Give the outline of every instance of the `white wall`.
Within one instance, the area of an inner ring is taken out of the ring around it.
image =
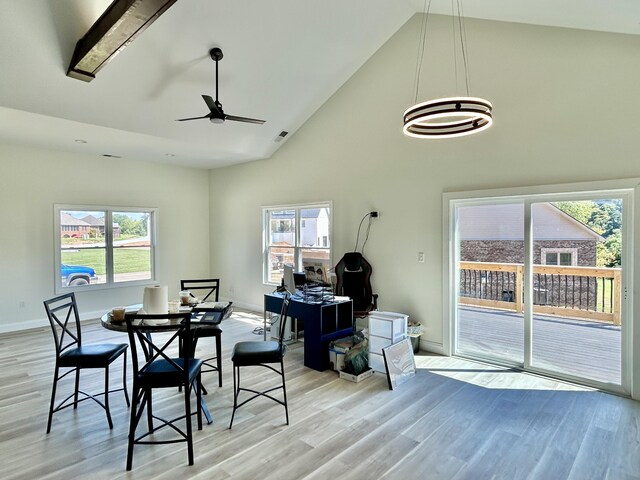
[[[179,292],[179,278],[208,276],[209,269],[209,184],[202,170],[158,165],[131,160],[88,156],[0,144],[0,217],[3,223],[0,233],[0,332],[49,324],[41,301],[54,296],[54,276],[57,271],[54,265],[54,203],[154,207],[159,207],[157,271],[159,283],[169,285],[169,292]],[[77,293],[81,317],[95,317],[116,305],[142,302],[142,287],[121,287],[114,289]]]
[[[353,248],[358,223],[364,214],[374,209],[380,212],[372,227],[365,255],[374,267],[372,279],[381,309],[406,313],[427,325],[422,345],[437,350],[443,342],[442,261],[442,192],[634,177],[640,176],[638,120],[640,64],[640,37],[474,20],[466,20],[472,87],[471,94],[488,98],[494,105],[495,126],[485,132],[463,138],[431,141],[405,137],[401,132],[403,111],[414,102],[414,75],[420,23],[418,14],[381,48],[271,159],[211,171],[212,205],[212,274],[221,276],[223,294],[238,302],[261,308],[262,294],[270,290],[261,284],[261,205],[333,200],[333,263]],[[450,18],[431,16],[419,100],[465,92],[453,88],[449,40]],[[426,263],[417,263],[418,251],[425,252]]]

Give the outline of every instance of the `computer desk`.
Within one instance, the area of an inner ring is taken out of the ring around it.
[[[329,366],[329,359],[328,350],[329,344],[332,340],[351,335],[353,331],[353,304],[351,300],[337,302],[315,303],[307,303],[291,298],[288,310],[288,316],[300,320],[304,323],[304,366],[320,371],[326,370]],[[280,313],[284,296],[278,293],[264,294],[264,337],[266,341],[267,312]]]

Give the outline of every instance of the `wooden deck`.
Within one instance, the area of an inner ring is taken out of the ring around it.
[[[619,326],[597,322],[539,315],[534,315],[533,324],[533,362],[535,366],[606,383],[621,385],[621,330]],[[522,362],[523,354],[523,316],[517,313],[483,308],[459,306],[459,317],[458,352],[463,353],[472,353]]]

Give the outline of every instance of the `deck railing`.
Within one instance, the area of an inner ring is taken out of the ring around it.
[[[533,313],[580,318],[611,323],[620,326],[621,300],[621,268],[614,268],[533,265]],[[460,262],[460,303],[470,305],[511,310],[523,313],[523,294],[524,264],[479,262]]]

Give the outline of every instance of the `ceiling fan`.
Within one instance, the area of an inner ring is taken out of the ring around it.
[[[252,118],[229,115],[223,112],[222,105],[218,99],[218,62],[223,58],[223,54],[221,48],[214,47],[209,51],[211,58],[216,62],[216,97],[215,102],[212,97],[208,95],[202,95],[202,97],[211,112],[203,116],[179,119],[175,121],[187,121],[208,118],[213,123],[221,124],[228,120],[249,123],[260,124],[264,124],[266,120],[261,120]]]

